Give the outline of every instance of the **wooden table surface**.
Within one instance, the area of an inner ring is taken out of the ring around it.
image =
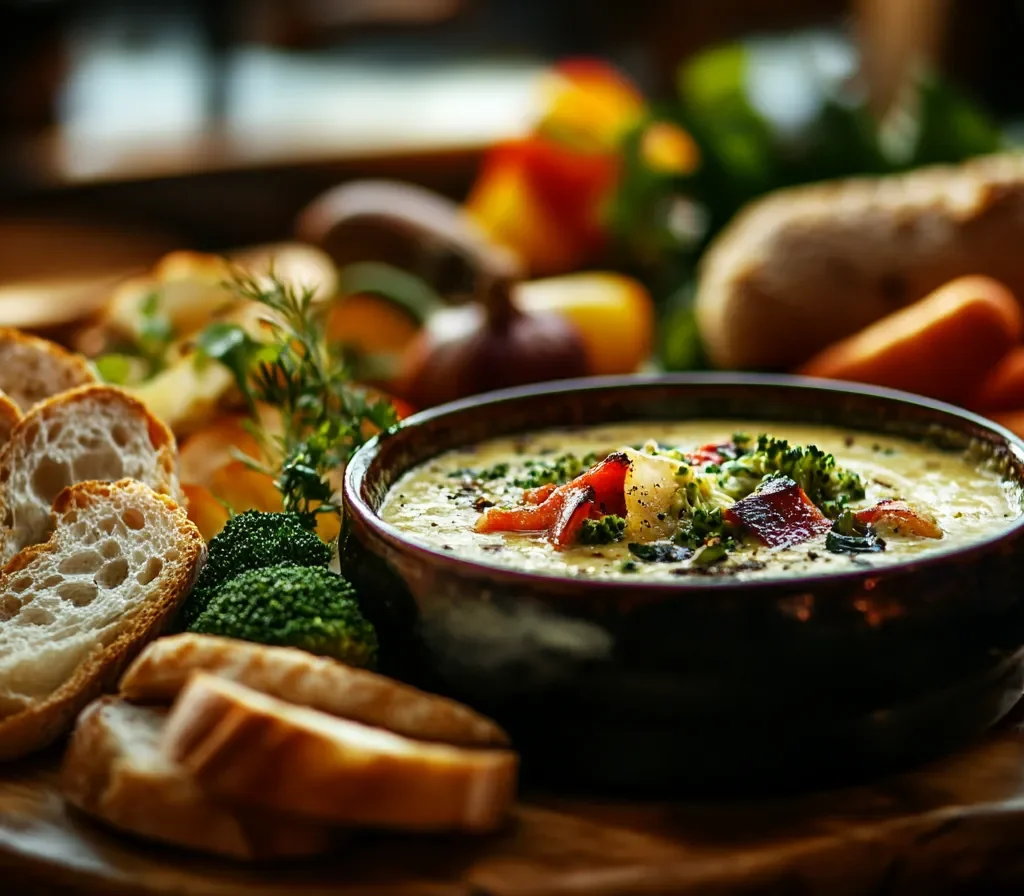
[[[735,894],[772,893],[827,894],[1020,893],[1024,885],[1024,714],[957,755],[866,785],[771,799],[651,805],[525,797],[505,832],[487,839],[358,834],[349,839],[331,859],[288,865],[246,867],[139,842],[99,827],[65,807],[55,786],[56,752],[6,769],[0,780],[0,891],[4,894],[208,894],[212,896],[352,896],[356,894],[428,896],[518,896],[522,894]],[[756,749],[757,731],[751,731],[751,749]]]

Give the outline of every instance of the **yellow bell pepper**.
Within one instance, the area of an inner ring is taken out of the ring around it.
[[[646,362],[651,354],[655,316],[653,303],[647,290],[636,280],[616,273],[600,272],[585,272],[521,283],[515,288],[514,301],[526,313],[555,313],[565,318],[575,327],[583,342],[587,357],[589,372],[593,375],[608,375],[635,372]]]

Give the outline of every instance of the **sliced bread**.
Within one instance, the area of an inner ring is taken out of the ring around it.
[[[116,483],[83,482],[60,493],[54,505],[54,532],[46,543],[23,550],[0,573],[0,760],[13,759],[41,748],[69,730],[78,711],[105,688],[114,686],[125,665],[147,641],[156,636],[191,588],[205,555],[205,545],[198,530],[174,502],[137,482],[127,480]]]
[[[279,700],[223,678],[200,672],[193,675],[171,709],[163,735],[163,750],[197,779],[203,789],[226,800],[266,807],[331,823],[417,830],[490,831],[499,826],[516,796],[517,756],[508,750],[475,750],[418,741]]]
[[[316,855],[329,851],[339,837],[328,827],[301,819],[237,809],[208,797],[191,777],[160,751],[159,740],[167,711],[138,706],[108,697],[91,703],[80,715],[61,769],[61,785],[65,798],[78,809],[114,827],[145,838],[239,859],[267,859]]]
[[[92,385],[65,392],[36,406],[14,427],[9,441],[0,453],[0,531],[3,537],[0,558],[5,563],[22,548],[46,540],[52,502],[64,488],[85,480],[112,481],[128,478],[139,480],[158,492],[180,501],[180,489],[176,472],[176,448],[173,434],[137,400],[115,387]]]
[[[508,737],[495,723],[459,703],[420,691],[381,675],[292,648],[266,646],[225,638],[187,633],[159,639],[148,645],[128,669],[120,683],[120,694],[127,699],[145,703],[171,703],[194,672],[205,671],[289,702],[414,738],[466,746],[507,746]]]
[[[56,394],[84,385],[96,382],[96,376],[84,356],[73,353],[52,342],[12,328],[0,328],[0,389],[14,401],[23,412],[37,403]]]

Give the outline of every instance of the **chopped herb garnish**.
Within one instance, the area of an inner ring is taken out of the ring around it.
[[[461,468],[454,470],[449,474],[449,478],[467,478],[480,481],[492,481],[506,477],[510,471],[510,463],[499,463],[491,467],[478,470],[474,470],[469,468]]]
[[[644,544],[640,543],[629,543],[628,548],[631,554],[646,563],[671,563],[684,561],[693,554],[692,550],[671,542],[665,541]]]
[[[552,461],[529,460],[525,461],[523,474],[513,479],[513,485],[522,488],[535,488],[548,484],[561,485],[577,477],[596,463],[600,458],[596,452],[591,452],[580,457],[574,454],[568,453],[557,456]]]

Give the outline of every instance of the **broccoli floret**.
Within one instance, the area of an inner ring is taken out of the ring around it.
[[[581,543],[593,545],[608,544],[621,540],[625,529],[626,521],[623,517],[609,513],[596,520],[589,519],[584,522],[579,539]]]
[[[732,546],[731,530],[723,515],[723,510],[734,503],[732,498],[719,487],[715,476],[698,472],[693,467],[683,464],[678,467],[675,478],[678,487],[670,508],[680,524],[675,539],[678,544],[694,549],[707,543],[720,541]]]
[[[752,450],[723,465],[717,481],[720,488],[733,498],[738,500],[750,494],[768,477],[786,476],[800,485],[813,503],[829,516],[836,517],[849,501],[863,498],[865,493],[860,476],[853,472],[836,467],[835,457],[813,445],[792,446],[785,440],[762,434],[751,446]]]
[[[222,636],[271,645],[295,647],[361,667],[371,667],[375,664],[378,646],[375,630],[361,613],[352,587],[347,580],[323,568],[282,564],[243,572],[220,586],[189,627],[188,631]]]
[[[591,452],[581,457],[570,453],[563,454],[549,461],[531,460],[526,461],[524,474],[514,479],[513,484],[524,489],[535,488],[548,484],[561,485],[577,477],[596,463],[600,458],[596,452]]]
[[[709,543],[721,543],[729,547],[735,547],[734,530],[724,518],[722,507],[696,508],[690,516],[683,520],[683,524],[675,536],[677,543],[695,549]]]
[[[245,571],[286,563],[302,567],[327,567],[331,559],[331,548],[306,526],[297,514],[254,511],[250,510],[230,518],[220,533],[211,540],[208,546],[208,558],[183,610],[182,620],[186,628],[204,608],[212,595],[225,582]]]

